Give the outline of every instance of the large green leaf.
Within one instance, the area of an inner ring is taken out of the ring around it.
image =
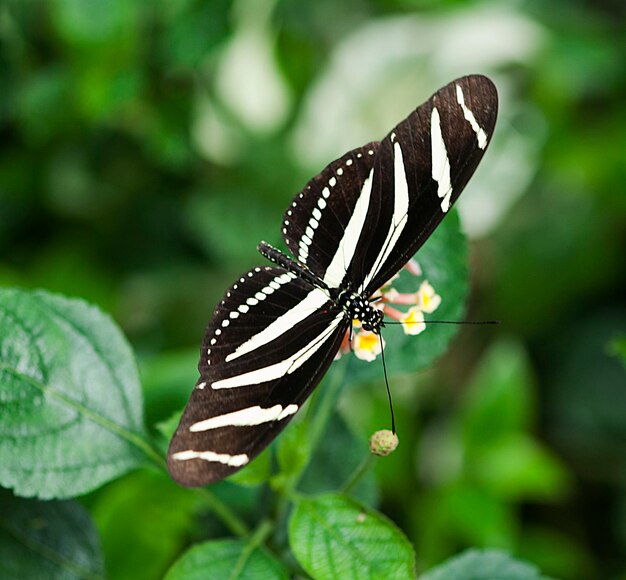
[[[415,557],[412,546],[396,526],[381,514],[363,506],[345,496],[337,494],[328,494],[309,499],[301,499],[297,503],[289,523],[289,540],[292,551],[303,568],[315,579],[356,579],[373,578],[406,579],[415,577]]]
[[[287,579],[289,575],[286,569],[275,559],[260,548],[250,549],[243,540],[217,540],[208,542],[192,547],[171,567],[166,576],[166,580],[203,580],[209,578],[236,580],[274,580]]]
[[[98,491],[90,509],[102,539],[102,549],[105,557],[107,576],[119,580],[132,580],[138,578],[162,578],[167,569],[188,543],[190,538],[198,535],[198,514],[202,513],[202,502],[199,496],[176,484],[163,472],[141,470],[118,480]],[[202,532],[207,534],[208,526],[205,521]]]
[[[0,490],[0,577],[6,580],[19,580],[29,578],[43,578],[51,580],[70,579],[92,579],[103,578],[103,561],[97,534],[89,515],[79,503],[71,501],[61,502],[56,501],[44,502],[33,500],[26,500],[15,497],[5,490]]]
[[[548,580],[534,566],[514,559],[504,553],[493,550],[480,551],[476,550],[470,550],[419,576],[420,580],[543,580]]]
[[[41,292],[25,292],[17,290],[0,290],[0,485],[14,489],[18,495],[45,498],[67,498],[88,492],[138,466],[152,451],[143,438],[142,403],[138,375],[130,348],[112,320],[96,308],[81,301]]]

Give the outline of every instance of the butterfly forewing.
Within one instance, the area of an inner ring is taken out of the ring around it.
[[[350,271],[349,276],[362,294],[369,296],[399,270],[417,251],[432,233],[461,193],[479,163],[492,136],[497,114],[497,92],[491,81],[482,76],[475,75],[458,79],[440,90],[393,129],[380,145],[373,170],[372,213],[378,216],[377,225],[363,240],[364,247],[359,248],[360,262]]]
[[[332,287],[346,287],[368,296],[399,270],[427,239],[458,197],[480,161],[493,132],[497,114],[497,95],[495,87],[485,76],[473,75],[456,80],[440,90],[393,129],[385,139],[352,151],[330,164],[295,197],[284,216],[283,236],[293,255]]]
[[[330,164],[318,175],[309,181],[303,190],[295,197],[283,216],[283,239],[296,259],[332,287],[338,287],[341,283],[350,258],[349,247],[343,246],[341,254],[337,255],[341,239],[354,213],[357,200],[374,164],[379,143],[373,142],[348,153]]]
[[[222,302],[218,305],[206,331],[199,364],[200,378],[193,392],[168,451],[168,467],[173,477],[185,486],[203,485],[224,478],[250,462],[280,432],[299,409],[331,363],[346,330],[348,322],[344,314],[333,305],[325,292],[281,268],[266,267],[253,269],[242,276],[227,292]]]

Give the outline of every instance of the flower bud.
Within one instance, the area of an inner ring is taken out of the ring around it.
[[[386,456],[392,453],[397,448],[399,441],[396,434],[389,430],[379,430],[372,435],[370,439],[370,449],[371,453],[381,456]]]

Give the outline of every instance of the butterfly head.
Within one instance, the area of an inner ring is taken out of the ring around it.
[[[358,320],[364,330],[373,332],[379,335],[380,329],[384,326],[383,319],[384,315],[382,311],[374,307],[368,300],[357,294],[350,294],[345,296],[342,306],[349,317],[353,320]]]

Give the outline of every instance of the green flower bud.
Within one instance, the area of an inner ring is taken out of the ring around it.
[[[381,456],[386,456],[392,453],[397,448],[399,441],[396,434],[389,430],[379,430],[372,435],[370,439],[370,449],[371,453]]]

